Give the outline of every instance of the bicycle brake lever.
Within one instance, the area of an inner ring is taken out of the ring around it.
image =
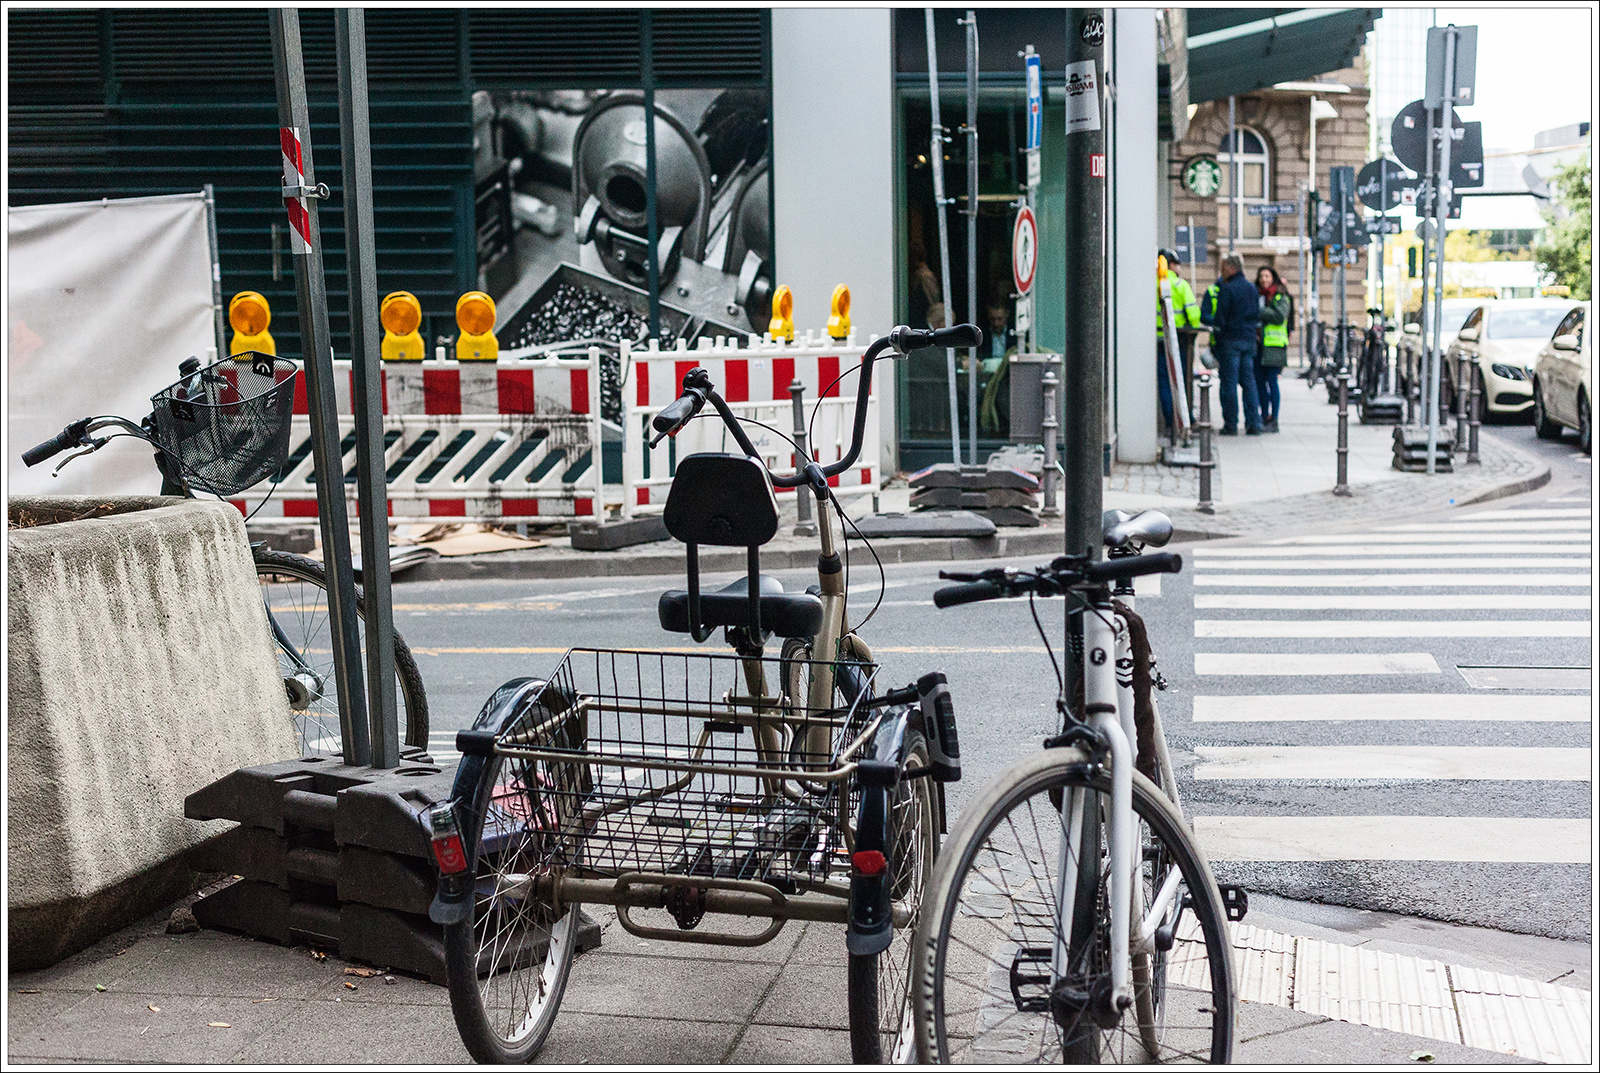
[[[64,456],[51,473],[52,478],[57,476],[62,468],[75,458],[95,452],[107,442],[107,437],[90,441],[88,446],[83,447],[72,453]]]

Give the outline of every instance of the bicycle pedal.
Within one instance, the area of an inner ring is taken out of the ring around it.
[[[1019,947],[1014,953],[1008,979],[1015,1008],[1020,1012],[1046,1013],[1050,1011],[1050,969],[1053,953],[1050,947]],[[1041,993],[1024,995],[1023,988],[1039,988]],[[1043,971],[1025,972],[1024,968],[1041,967]]]
[[[1236,884],[1219,884],[1218,888],[1222,898],[1227,920],[1231,922],[1238,922],[1244,919],[1248,911],[1248,896],[1245,888]]]

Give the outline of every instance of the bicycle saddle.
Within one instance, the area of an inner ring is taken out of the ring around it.
[[[783,638],[814,636],[822,624],[823,606],[819,597],[808,593],[786,593],[778,579],[759,574],[761,624],[763,629]],[[702,592],[700,599],[702,625],[742,627],[750,622],[748,578],[742,577],[714,592]],[[658,602],[658,615],[662,628],[670,632],[689,633],[688,592],[684,590],[670,590],[662,594]]]
[[[1136,544],[1141,546],[1162,547],[1170,540],[1173,532],[1172,522],[1167,516],[1157,510],[1147,510],[1134,514],[1115,509],[1104,511],[1102,516],[1103,542],[1107,548],[1121,548]]]

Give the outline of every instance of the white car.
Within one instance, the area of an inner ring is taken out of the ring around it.
[[[1533,408],[1532,383],[1528,373],[1542,345],[1549,341],[1556,326],[1575,307],[1573,301],[1557,299],[1512,299],[1487,302],[1474,309],[1464,321],[1448,351],[1444,364],[1445,381],[1441,385],[1441,399],[1449,399],[1448,408],[1455,411],[1455,390],[1460,381],[1460,362],[1475,368],[1480,402],[1480,416],[1485,420],[1525,417]]]
[[[1557,326],[1551,339],[1540,351],[1531,369],[1533,394],[1533,420],[1536,434],[1543,439],[1558,439],[1564,427],[1577,431],[1580,449],[1586,454],[1591,454],[1592,426],[1592,365],[1590,336],[1584,331],[1589,302],[1570,310]]]

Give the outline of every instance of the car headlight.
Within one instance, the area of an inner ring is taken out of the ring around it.
[[[1525,378],[1523,369],[1514,368],[1504,364],[1496,363],[1491,365],[1491,371],[1496,375],[1502,378],[1517,381],[1523,381]]]

